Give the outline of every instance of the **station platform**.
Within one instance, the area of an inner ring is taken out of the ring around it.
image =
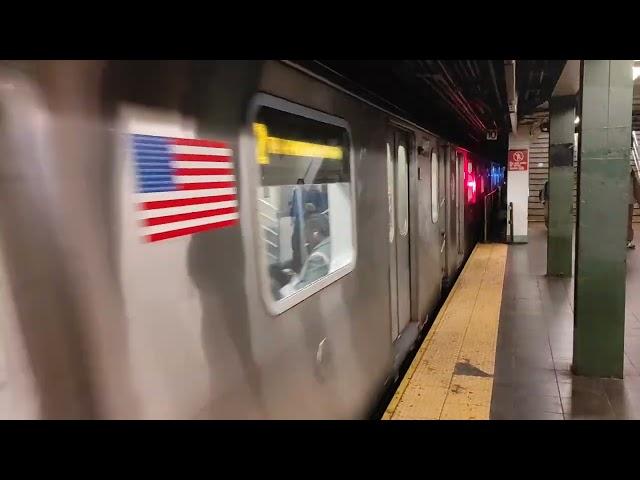
[[[546,277],[546,230],[543,224],[531,224],[528,243],[522,245],[478,244],[460,275],[383,415],[385,420],[418,419],[522,419],[545,420],[580,419],[640,419],[640,298],[634,294],[640,287],[640,250],[628,250],[624,379],[585,378],[571,374],[573,334],[573,278]],[[636,239],[640,231],[636,225]]]

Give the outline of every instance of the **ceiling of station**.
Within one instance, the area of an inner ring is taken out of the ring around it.
[[[317,60],[297,62],[340,83],[392,111],[466,147],[487,152],[504,148],[510,128],[504,60]],[[562,60],[516,60],[516,86],[518,93],[518,117],[527,116],[549,98],[566,62]],[[488,130],[498,130],[498,141],[486,141]]]

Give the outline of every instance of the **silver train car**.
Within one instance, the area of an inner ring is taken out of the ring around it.
[[[431,319],[446,289],[455,278],[479,236],[482,198],[494,186],[493,169],[475,155],[287,61],[2,61],[0,69],[0,418],[280,419],[367,418]]]

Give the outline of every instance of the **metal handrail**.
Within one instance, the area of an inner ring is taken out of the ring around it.
[[[279,233],[276,231],[270,228],[265,225],[261,225],[262,228],[266,231],[277,237],[279,236]]]
[[[266,200],[261,198],[258,199],[258,200],[265,205],[269,207],[273,210],[277,212],[279,209],[275,206]]]
[[[260,222],[260,226],[265,233],[262,237],[264,242],[272,249],[274,249],[277,254],[275,254],[267,248],[267,256],[277,261],[280,248],[279,243],[279,231],[264,224],[265,223]],[[258,198],[260,204],[269,208],[276,217],[272,217],[267,213],[263,211],[259,211],[258,214],[269,221],[270,225],[275,227],[278,223],[279,208],[262,198]],[[267,238],[267,233],[275,237],[276,241],[272,241]]]
[[[495,200],[495,194],[499,192],[499,187],[497,187],[493,190],[484,196],[484,217],[483,221],[484,225],[484,242],[486,243],[488,239],[488,215],[487,208],[490,197],[492,202]]]
[[[513,202],[509,202],[509,209],[510,239],[510,243],[514,243],[514,207]]]
[[[263,241],[269,245],[270,245],[275,248],[278,248],[278,245],[275,243],[271,241],[264,237],[263,236]]]
[[[277,218],[271,217],[268,215],[262,212],[259,212],[259,215],[266,218],[274,223],[276,223],[278,221]]]

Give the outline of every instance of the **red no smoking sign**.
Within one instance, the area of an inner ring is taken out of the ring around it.
[[[524,171],[528,170],[528,150],[509,150],[508,159],[508,171]]]

